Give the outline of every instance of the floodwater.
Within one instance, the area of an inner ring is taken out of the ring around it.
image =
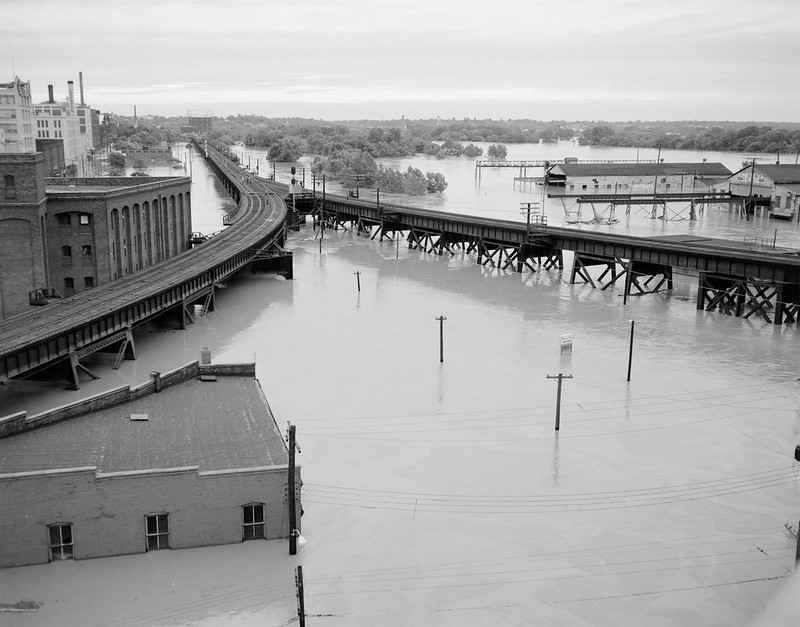
[[[264,542],[0,570],[0,605],[28,600],[40,604],[35,612],[0,613],[0,625],[288,625],[297,616],[293,568],[303,565],[306,622],[316,625],[748,625],[786,582],[793,568],[800,491],[793,447],[800,441],[797,325],[779,326],[695,310],[695,278],[677,276],[673,292],[622,299],[621,291],[567,283],[569,269],[520,274],[478,266],[470,255],[437,256],[358,236],[351,231],[326,231],[322,246],[310,225],[287,240],[294,255],[294,281],[243,274],[218,293],[216,310],[183,332],[136,334],[138,358],[113,371],[109,362],[88,364],[102,377],[75,393],[34,382],[13,382],[0,392],[0,415],[24,409],[34,412],[119,385],[144,382],[152,369],[164,370],[197,359],[206,345],[217,362],[257,361],[257,375],[280,424],[295,423],[302,467],[305,545],[292,557],[285,542]],[[796,236],[796,225],[757,219],[749,222],[723,211],[709,210],[697,221],[661,221],[656,228],[673,234],[694,229],[745,236],[778,228],[785,242]],[[215,231],[223,193],[198,158],[193,159],[193,210]],[[477,193],[473,178],[469,192],[457,191],[453,176],[447,196]],[[573,334],[572,352],[561,352],[561,335]],[[554,430],[560,374],[560,430]],[[651,225],[646,216],[632,215],[637,224]],[[511,187],[513,175],[497,173]]]

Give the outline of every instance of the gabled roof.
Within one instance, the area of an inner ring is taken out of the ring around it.
[[[800,165],[794,164],[780,164],[764,165],[756,164],[756,171],[763,174],[777,184],[800,183]]]
[[[569,177],[651,176],[690,175],[696,175],[700,177],[729,177],[732,173],[726,166],[717,162],[685,163],[579,163],[558,163],[549,172],[554,173],[562,173]]]

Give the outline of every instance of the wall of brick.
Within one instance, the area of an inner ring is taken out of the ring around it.
[[[190,177],[153,177],[142,183],[141,179],[121,178],[89,179],[85,178],[49,179],[50,187],[48,197],[49,216],[48,225],[49,257],[53,283],[60,289],[64,289],[64,279],[71,278],[74,284],[74,294],[84,290],[85,278],[91,276],[96,286],[112,281],[185,251],[190,247],[191,226]],[[78,224],[79,213],[91,214],[91,229]],[[64,213],[72,214],[71,226],[59,225],[57,216]],[[84,245],[92,246],[92,255],[89,259],[80,253]],[[61,249],[66,246],[70,247],[73,256],[65,259]],[[92,189],[102,186],[103,190]]]
[[[42,154],[0,154],[0,244],[0,319],[23,313],[30,308],[29,291],[48,286],[48,270],[44,253],[45,240],[42,231],[43,218],[46,214],[46,200],[44,182],[44,161]],[[13,177],[14,187],[5,185],[7,175]]]
[[[72,523],[75,559],[138,553],[146,551],[145,516],[154,513],[169,513],[169,547],[176,549],[242,542],[242,506],[249,503],[265,503],[267,539],[288,538],[288,513],[286,500],[287,466],[199,474],[196,467],[98,475],[94,468],[69,469],[16,475],[0,475],[0,501],[5,505],[0,511],[0,568],[49,562],[47,524]],[[296,481],[300,486],[300,469],[296,468]]]

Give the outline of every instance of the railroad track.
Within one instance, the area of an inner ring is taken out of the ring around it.
[[[249,177],[242,178],[242,170],[210,148],[217,166],[237,189],[240,197],[237,211],[229,226],[217,235],[198,246],[118,280],[0,321],[0,363],[10,355],[64,336],[75,329],[93,324],[169,291],[178,285],[197,279],[219,281],[223,276],[211,278],[225,264],[245,252],[250,259],[282,237],[287,208],[277,190],[282,186],[270,187],[266,182]],[[238,269],[242,264],[226,273],[230,275]],[[0,379],[6,373],[0,368]]]

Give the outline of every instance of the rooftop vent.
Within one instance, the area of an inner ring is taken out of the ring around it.
[[[149,414],[130,414],[128,417],[130,421],[149,421]]]

